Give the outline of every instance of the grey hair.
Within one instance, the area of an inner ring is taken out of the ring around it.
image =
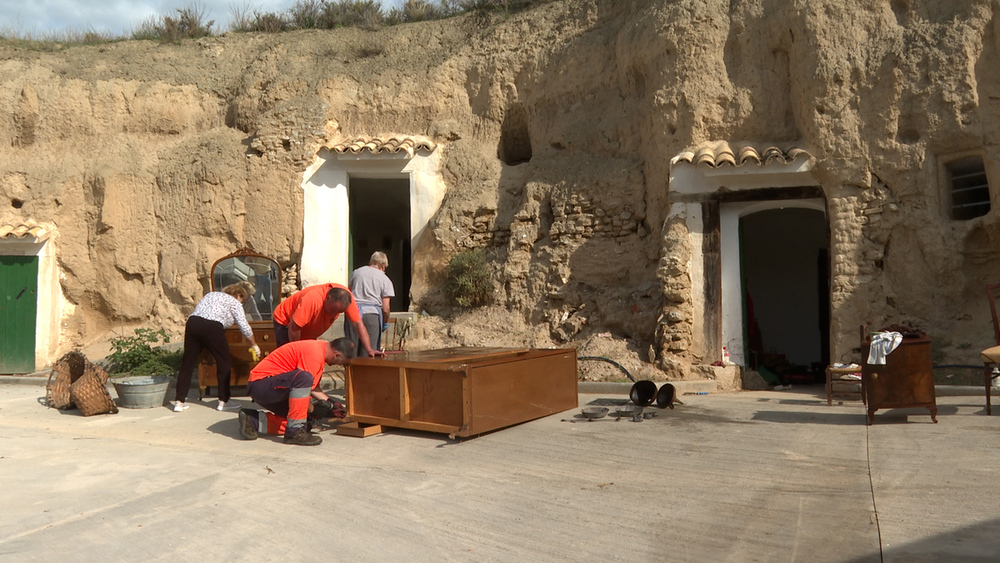
[[[369,266],[379,266],[385,268],[388,264],[387,255],[383,252],[379,251],[375,251],[371,256],[369,263]]]

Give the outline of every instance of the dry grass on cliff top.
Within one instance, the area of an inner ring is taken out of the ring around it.
[[[146,40],[177,44],[184,40],[209,37],[228,32],[243,33],[278,33],[309,29],[331,29],[354,27],[374,31],[382,27],[444,19],[471,12],[498,12],[505,16],[552,0],[407,0],[398,8],[385,9],[379,0],[297,0],[289,9],[277,12],[259,11],[250,4],[232,5],[228,30],[217,30],[215,20],[209,20],[207,8],[195,2],[168,15],[151,16],[123,35],[91,29],[55,31],[38,34],[12,26],[0,27],[0,42],[14,47],[43,51],[58,51],[74,45],[96,45],[131,40]]]

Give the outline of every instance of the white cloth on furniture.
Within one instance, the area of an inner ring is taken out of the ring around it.
[[[898,332],[881,332],[873,335],[871,339],[870,350],[868,360],[868,365],[882,365],[886,364],[885,358],[898,347],[902,340],[902,334]]]

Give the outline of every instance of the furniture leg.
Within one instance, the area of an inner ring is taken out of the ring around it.
[[[990,390],[991,384],[991,379],[992,366],[991,364],[987,364],[984,369],[984,378],[986,401],[986,414],[991,416],[991,394]]]
[[[828,406],[832,406],[832,377],[830,367],[827,367],[825,371],[826,373],[826,389]]]

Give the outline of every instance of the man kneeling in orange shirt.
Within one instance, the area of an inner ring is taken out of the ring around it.
[[[258,433],[284,435],[284,442],[297,445],[317,445],[323,442],[321,438],[310,433],[306,425],[311,396],[326,401],[332,400],[318,387],[325,365],[345,365],[355,356],[355,348],[352,342],[344,337],[330,342],[323,340],[302,340],[288,343],[274,350],[251,370],[248,383],[249,396],[257,403],[272,412],[259,411],[255,409],[241,409],[239,416],[240,434],[244,439],[252,440],[257,438]]]

